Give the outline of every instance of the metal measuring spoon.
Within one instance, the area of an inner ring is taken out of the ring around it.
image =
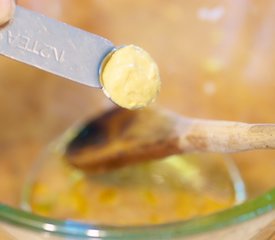
[[[160,86],[160,79],[157,65],[147,52],[136,46],[132,45],[128,45],[117,48],[108,40],[104,38],[57,21],[37,13],[28,10],[21,7],[16,7],[16,11],[12,20],[2,28],[0,28],[0,54],[60,76],[92,87],[103,88],[105,95],[113,101],[119,106],[131,109],[143,107],[154,101],[158,94]]]
[[[66,24],[47,17],[35,12],[17,6],[15,13],[12,19],[7,25],[0,29],[0,54],[4,55],[15,60],[28,64],[59,76],[93,87],[100,88],[99,75],[99,71],[102,62],[106,55],[116,47],[110,41],[102,37],[84,31]]]
[[[66,159],[73,165],[89,173],[100,173],[109,171],[123,166],[146,161],[158,159],[174,154],[196,152],[206,152],[227,153],[258,149],[275,149],[275,124],[251,124],[238,122],[209,120],[186,118],[160,108],[146,108],[146,109],[135,111],[131,111],[124,109],[114,109],[109,111],[88,123],[73,139],[68,145],[65,154]]]

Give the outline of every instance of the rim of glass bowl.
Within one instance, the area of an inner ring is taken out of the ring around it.
[[[121,227],[99,226],[68,220],[64,221],[47,218],[32,214],[32,213],[17,209],[1,204],[0,207],[0,221],[23,228],[39,232],[47,232],[56,235],[70,237],[74,239],[78,238],[109,239],[132,239],[136,238],[145,239],[162,239],[174,237],[181,237],[209,231],[219,229],[233,224],[237,224],[254,218],[275,209],[275,188],[269,192],[257,198],[223,211],[206,216],[185,221],[158,225],[137,227]]]
[[[245,202],[228,209],[215,213],[209,215],[178,222],[163,224],[149,226],[123,227],[118,227],[99,225],[94,225],[77,221],[67,220],[63,221],[40,216],[36,215],[24,210],[18,209],[2,204],[0,204],[0,222],[2,222],[33,231],[38,232],[50,233],[54,235],[69,237],[74,239],[78,238],[109,239],[132,239],[136,238],[143,239],[162,239],[174,237],[180,237],[187,236],[219,229],[231,225],[246,221],[271,211],[275,208],[275,188],[270,191],[254,199]],[[75,135],[79,128],[79,124],[78,126],[74,126],[67,131],[58,139],[51,144],[48,149],[51,150],[62,149],[65,143]],[[29,188],[25,187],[23,191],[23,199],[24,199]],[[45,154],[49,153],[46,149]]]

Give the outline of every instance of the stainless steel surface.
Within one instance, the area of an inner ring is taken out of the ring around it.
[[[84,31],[49,18],[40,14],[27,10],[21,7],[17,7],[14,17],[11,22],[0,30],[0,54],[41,69],[71,80],[93,87],[100,87],[99,76],[99,71],[101,63],[104,58],[115,46],[108,40],[99,36]]]

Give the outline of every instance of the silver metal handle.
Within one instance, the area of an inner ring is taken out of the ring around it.
[[[52,19],[32,11],[17,6],[14,18],[4,27],[0,29],[0,54],[30,65],[62,77],[93,87],[101,87],[99,80],[99,71],[101,63],[106,55],[114,49],[114,45],[108,40],[99,36],[84,31],[61,22]]]

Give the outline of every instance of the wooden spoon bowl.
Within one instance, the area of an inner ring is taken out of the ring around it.
[[[275,124],[252,124],[236,122],[193,119],[180,116],[172,112],[159,108],[150,108],[134,111],[123,109],[114,108],[88,123],[68,145],[66,152],[66,157],[71,164],[89,173],[95,173],[104,172],[127,165],[145,161],[159,159],[174,154],[194,152],[215,152],[222,153],[235,152],[256,149],[271,149],[275,148]]]

